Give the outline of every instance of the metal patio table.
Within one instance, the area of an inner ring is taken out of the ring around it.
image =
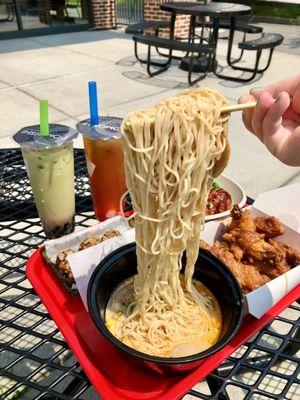
[[[38,297],[35,293],[25,275],[26,261],[33,251],[39,247],[45,239],[37,214],[20,149],[0,149],[0,331],[0,399],[45,399],[50,400],[65,399],[94,399],[98,398],[76,359]],[[231,399],[296,399],[300,397],[299,362],[299,334],[300,306],[295,302],[271,323],[237,351],[216,370],[184,396],[185,400],[208,399],[226,400]],[[76,200],[76,224],[85,227],[95,223],[91,200],[83,150],[75,149]]]
[[[167,2],[161,4],[160,7],[163,11],[171,12],[170,33],[170,39],[174,40],[176,18],[178,14],[191,16],[189,35],[189,41],[193,41],[195,36],[195,30],[196,18],[210,17],[212,21],[212,31],[209,38],[209,43],[214,46],[214,53],[211,61],[208,60],[207,56],[199,57],[194,67],[194,72],[205,72],[209,66],[208,65],[209,61],[211,65],[211,71],[218,76],[217,69],[218,64],[216,58],[216,52],[218,41],[220,18],[230,18],[231,23],[229,37],[229,50],[232,45],[233,35],[235,27],[235,17],[243,15],[249,15],[251,12],[251,7],[241,4],[235,3],[213,2],[207,4],[195,2]],[[181,59],[180,69],[181,68],[187,71],[190,63],[188,55],[187,56]],[[203,37],[200,37],[200,41],[203,42]]]

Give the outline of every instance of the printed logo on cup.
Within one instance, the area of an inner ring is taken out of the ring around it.
[[[49,135],[43,137],[40,133],[40,126],[38,125],[24,127],[13,136],[14,140],[22,146],[27,147],[58,147],[64,144],[69,142],[77,136],[77,131],[67,126],[59,124],[49,124]]]
[[[90,119],[84,120],[77,124],[77,128],[79,132],[91,138],[100,139],[106,140],[119,138],[121,137],[120,132],[120,126],[122,122],[122,118],[107,116],[100,116],[98,125],[94,126],[90,126]]]

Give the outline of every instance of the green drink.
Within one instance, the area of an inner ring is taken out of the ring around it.
[[[45,233],[48,238],[56,238],[72,232],[74,228],[75,202],[74,187],[74,165],[73,144],[70,139],[74,136],[74,132],[68,128],[64,131],[61,125],[53,125],[49,137],[43,137],[35,135],[35,127],[28,127],[25,131],[25,138],[30,140],[24,140],[24,130],[14,136],[20,145],[26,167],[38,213]],[[57,127],[60,127],[59,134],[57,132]],[[55,127],[56,131],[52,129]]]

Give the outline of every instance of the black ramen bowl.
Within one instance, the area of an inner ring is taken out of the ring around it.
[[[217,343],[208,349],[200,353],[184,357],[174,358],[169,358],[153,356],[137,351],[121,342],[109,331],[105,325],[105,315],[106,307],[111,296],[116,287],[124,281],[137,273],[136,245],[133,243],[124,246],[111,253],[99,264],[93,273],[89,283],[87,295],[88,305],[89,311],[97,327],[104,336],[112,343],[120,349],[127,358],[128,362],[134,363],[138,367],[145,366],[149,367],[158,373],[162,374],[178,372],[184,372],[195,368],[200,365],[203,361],[224,347],[235,335],[241,325],[243,312],[243,296],[237,280],[225,265],[218,259],[206,250],[201,249],[195,267],[194,278],[198,280],[208,287],[217,299],[222,310],[223,324],[221,335]]]

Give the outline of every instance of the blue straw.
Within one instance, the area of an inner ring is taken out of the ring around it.
[[[89,94],[90,114],[90,125],[93,126],[98,125],[98,110],[97,91],[97,85],[95,81],[91,81],[88,83],[89,87]]]

